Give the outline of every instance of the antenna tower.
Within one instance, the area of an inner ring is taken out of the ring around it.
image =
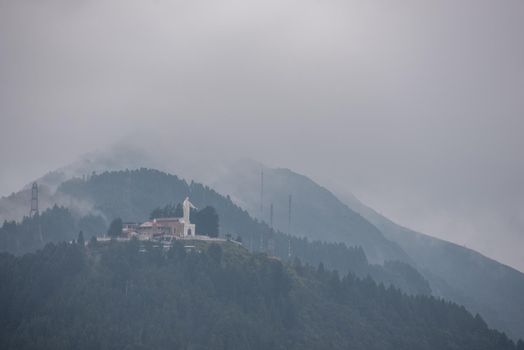
[[[262,168],[261,170],[261,177],[260,190],[261,188],[260,197],[260,210],[261,218],[263,218],[263,201],[264,183],[264,173]]]
[[[292,204],[292,196],[293,195],[289,194],[288,201],[288,232],[287,232],[289,236],[288,241],[288,257],[291,258],[291,222]]]
[[[272,230],[273,228],[273,203],[271,203],[270,206],[270,226]]]
[[[275,246],[274,241],[275,241],[274,237],[273,220],[274,216],[273,214],[274,212],[273,207],[274,209],[273,203],[270,203],[270,227],[271,229],[268,236],[267,241],[267,253],[271,255],[275,255]]]
[[[32,186],[31,193],[31,206],[30,210],[29,217],[34,218],[36,218],[38,226],[38,233],[40,240],[42,244],[44,243],[41,226],[39,215],[38,202],[38,186],[36,182],[34,182]]]
[[[288,234],[291,234],[291,223],[292,205],[292,195],[290,194],[288,198]]]
[[[35,181],[32,185],[31,196],[31,205],[30,212],[29,216],[32,217],[36,216],[39,214],[38,203],[38,186],[36,182]]]

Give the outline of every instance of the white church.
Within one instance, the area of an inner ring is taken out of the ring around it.
[[[198,209],[190,202],[187,196],[183,203],[183,216],[170,218],[155,218],[140,224],[123,223],[123,228],[122,235],[116,238],[117,241],[128,241],[135,238],[141,241],[154,241],[166,251],[170,248],[174,240],[195,240],[219,242],[224,242],[227,240],[216,237],[210,237],[204,234],[198,235],[196,229],[196,225],[190,222],[190,209]],[[96,238],[98,242],[109,242],[112,238],[104,235]],[[185,249],[195,249],[194,245],[185,245]]]
[[[153,239],[159,239],[168,236],[174,238],[197,238],[196,226],[190,222],[190,210],[197,208],[190,202],[187,196],[183,203],[183,217],[179,218],[155,218],[149,221],[144,222],[136,227],[127,227],[129,235],[133,236],[133,232],[140,239],[146,240]]]
[[[183,211],[183,216],[180,218],[155,218],[139,225],[137,224],[124,224],[123,235],[122,240],[127,240],[133,237],[143,240],[170,241],[174,239],[193,239],[204,240],[223,241],[223,239],[209,237],[205,235],[198,235],[197,233],[195,224],[192,224],[190,220],[190,215],[191,209],[198,209],[190,202],[187,196],[182,205]]]
[[[116,238],[117,241],[128,241],[131,239],[137,239],[141,241],[154,241],[166,250],[170,248],[174,240],[195,240],[219,242],[226,242],[226,239],[215,237],[210,237],[204,234],[197,234],[196,225],[190,222],[190,209],[198,209],[190,202],[187,196],[183,202],[183,217],[161,218],[154,218],[141,224],[124,223],[123,228],[122,235]],[[97,237],[97,240],[103,242],[109,242],[112,238],[105,236]],[[183,246],[188,249],[196,249],[192,244]]]

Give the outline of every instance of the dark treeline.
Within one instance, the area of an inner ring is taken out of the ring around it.
[[[503,334],[488,328],[480,316],[471,316],[463,307],[427,296],[408,296],[395,289],[378,285],[369,278],[361,279],[350,274],[342,278],[320,265],[314,268],[295,259],[294,263],[285,263],[262,254],[251,254],[234,243],[208,245],[196,242],[198,251],[187,252],[182,244],[177,242],[166,254],[149,244],[133,241],[126,243],[111,243],[104,245],[50,244],[38,252],[18,257],[4,253],[0,254],[0,349],[250,349],[404,349],[441,350],[452,349],[473,350],[496,349],[505,350],[524,349],[524,343],[515,344]]]
[[[314,241],[310,241],[305,238],[298,238],[278,233],[273,233],[272,238],[275,242],[274,254],[284,260],[290,260],[296,257],[307,263],[315,266],[321,263],[324,264],[327,269],[340,271],[344,274],[349,272],[360,277],[370,276],[373,280],[389,285],[394,285],[409,294],[423,294],[427,295],[431,294],[431,289],[428,282],[424,278],[417,270],[407,263],[396,261],[387,261],[382,265],[369,264],[365,254],[361,247],[348,247],[342,243],[329,243]],[[289,247],[291,247],[291,255],[290,253]]]
[[[73,215],[68,208],[55,206],[46,210],[39,215],[32,217],[26,217],[19,223],[12,221],[5,221],[0,229],[0,251],[9,252],[18,255],[34,251],[43,247],[46,243],[53,242],[70,241],[77,238],[79,231],[83,231],[84,236],[88,238],[94,235],[102,233],[107,229],[107,223],[101,216],[91,215],[83,216]]]

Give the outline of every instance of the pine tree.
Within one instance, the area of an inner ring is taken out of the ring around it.
[[[79,233],[77,240],[77,244],[81,247],[83,248],[85,245],[84,235],[82,230],[80,230]]]
[[[121,218],[115,218],[111,223],[108,230],[108,235],[112,237],[116,237],[122,234],[123,227],[123,223]]]

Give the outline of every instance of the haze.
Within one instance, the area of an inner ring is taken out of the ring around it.
[[[356,1],[264,0],[188,1],[0,0],[0,194],[7,195],[50,170],[67,164],[88,151],[104,149],[121,140],[147,146],[161,155],[184,150],[204,161],[248,156],[272,166],[286,167],[309,176],[338,193],[351,192],[374,209],[405,226],[467,246],[524,271],[524,162],[523,158],[524,64],[524,3],[520,1]]]

